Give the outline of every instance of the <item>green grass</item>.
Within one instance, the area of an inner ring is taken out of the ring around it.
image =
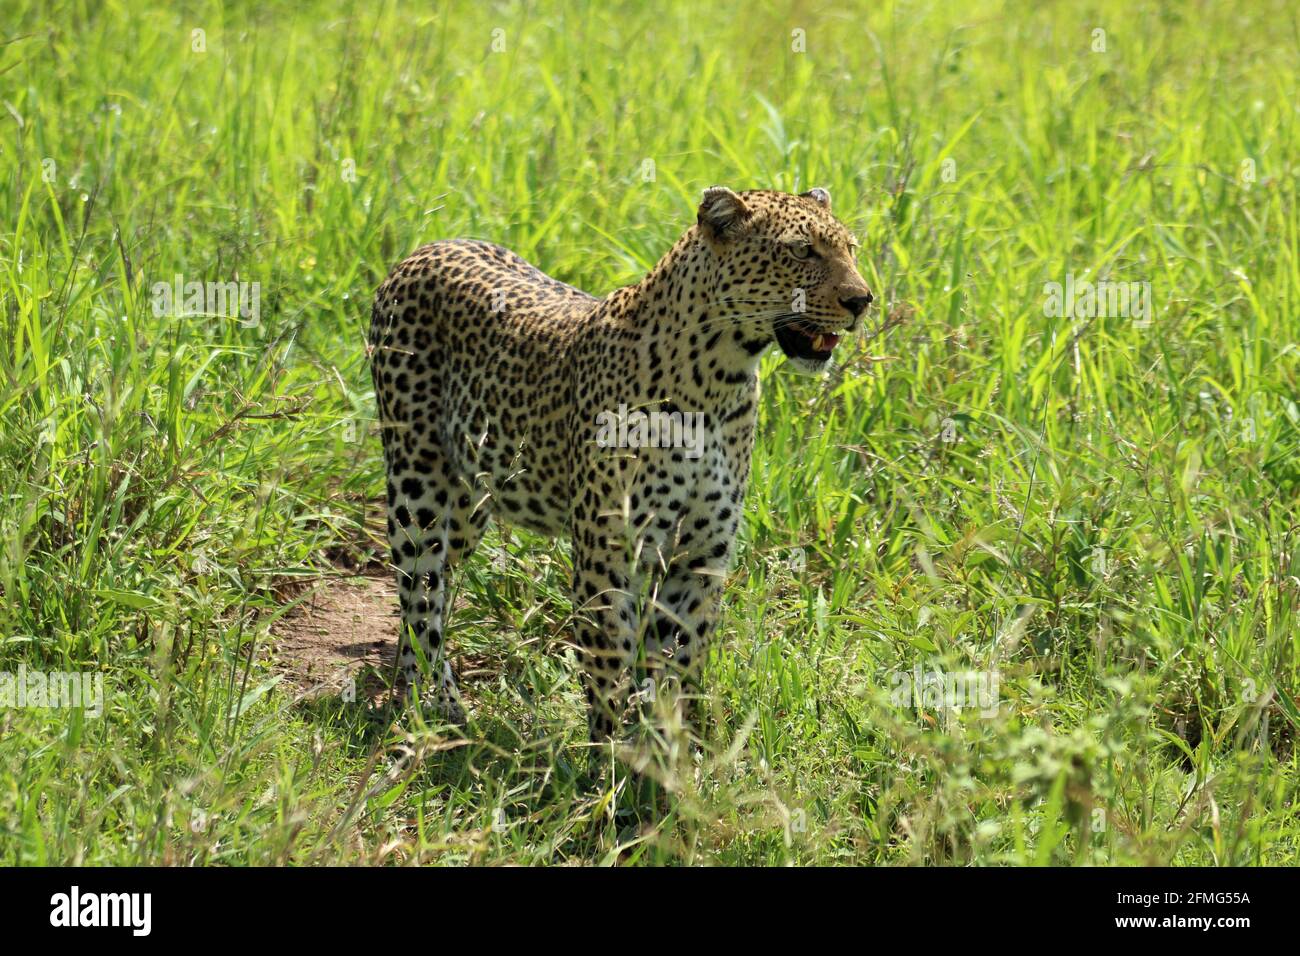
[[[444,4],[162,4],[7,1],[0,50],[0,472],[0,670],[95,670],[105,677],[106,715],[0,707],[0,863],[340,863],[1296,864],[1300,855],[1296,735],[1300,656],[1300,224],[1300,17],[1285,0],[1237,4],[916,2],[821,10],[821,4]],[[593,293],[635,280],[693,220],[699,190],[713,184],[791,189],[826,186],[862,242],[861,268],[885,308],[908,322],[873,343],[847,343],[840,370],[824,382],[798,378],[767,358],[753,484],[720,638],[707,668],[713,736],[698,772],[671,758],[657,797],[615,775],[586,782],[585,724],[571,662],[554,650],[568,616],[565,551],[519,535],[505,572],[493,563],[494,533],[462,578],[452,647],[475,667],[473,719],[466,740],[407,715],[388,722],[336,697],[303,705],[277,683],[267,628],[293,592],[343,554],[364,560],[383,475],[363,340],[373,287],[416,244],[452,235],[493,239]],[[149,289],[175,276],[261,282],[261,322],[154,316]],[[897,705],[890,673],[998,671],[1000,706],[993,717]],[[1049,316],[1043,287],[1068,277],[1150,283],[1151,320]]]

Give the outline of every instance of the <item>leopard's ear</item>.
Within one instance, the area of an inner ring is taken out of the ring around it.
[[[810,198],[829,211],[831,207],[831,197],[829,191],[821,187],[817,187],[801,194],[801,197]]]
[[[740,196],[727,187],[721,186],[712,186],[704,191],[698,211],[697,221],[714,239],[725,240],[739,235],[752,213]]]

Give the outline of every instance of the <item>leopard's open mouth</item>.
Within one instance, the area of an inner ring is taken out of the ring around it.
[[[828,361],[840,338],[838,334],[821,331],[804,322],[792,321],[790,317],[777,320],[775,330],[777,343],[787,357],[794,359],[804,359],[819,362]]]

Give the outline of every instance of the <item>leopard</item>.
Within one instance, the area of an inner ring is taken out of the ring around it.
[[[832,212],[828,188],[797,193],[716,186],[704,190],[692,224],[643,278],[599,298],[555,278],[500,245],[476,239],[447,239],[421,246],[392,269],[375,294],[367,343],[386,473],[387,530],[401,618],[393,694],[418,700],[451,724],[466,726],[466,712],[446,648],[448,576],[474,552],[491,520],[570,543],[571,647],[586,703],[589,740],[598,744],[617,738],[643,686],[672,688],[697,734],[702,671],[715,633],[746,496],[759,409],[759,362],[773,344],[800,373],[823,374],[843,336],[859,330],[874,296],[857,265],[858,240]]]

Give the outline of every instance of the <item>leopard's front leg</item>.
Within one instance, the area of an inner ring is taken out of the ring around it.
[[[699,738],[703,730],[699,716],[703,690],[700,674],[708,656],[709,643],[717,624],[726,567],[692,567],[682,564],[671,568],[650,610],[645,653],[648,678],[654,682],[656,693],[667,696],[674,706],[680,707],[682,723],[690,733]]]
[[[608,515],[575,520],[573,531],[573,591],[574,633],[589,712],[590,738],[596,744],[614,738],[621,725],[628,700],[630,669],[637,656],[637,604],[635,588],[624,548]]]
[[[727,510],[718,513],[724,516],[689,550],[680,552],[672,559],[648,609],[645,656],[648,675],[663,691],[674,695],[681,708],[682,720],[688,731],[698,738],[703,730],[700,714],[703,690],[700,673],[708,657],[709,643],[717,626],[737,522]]]

